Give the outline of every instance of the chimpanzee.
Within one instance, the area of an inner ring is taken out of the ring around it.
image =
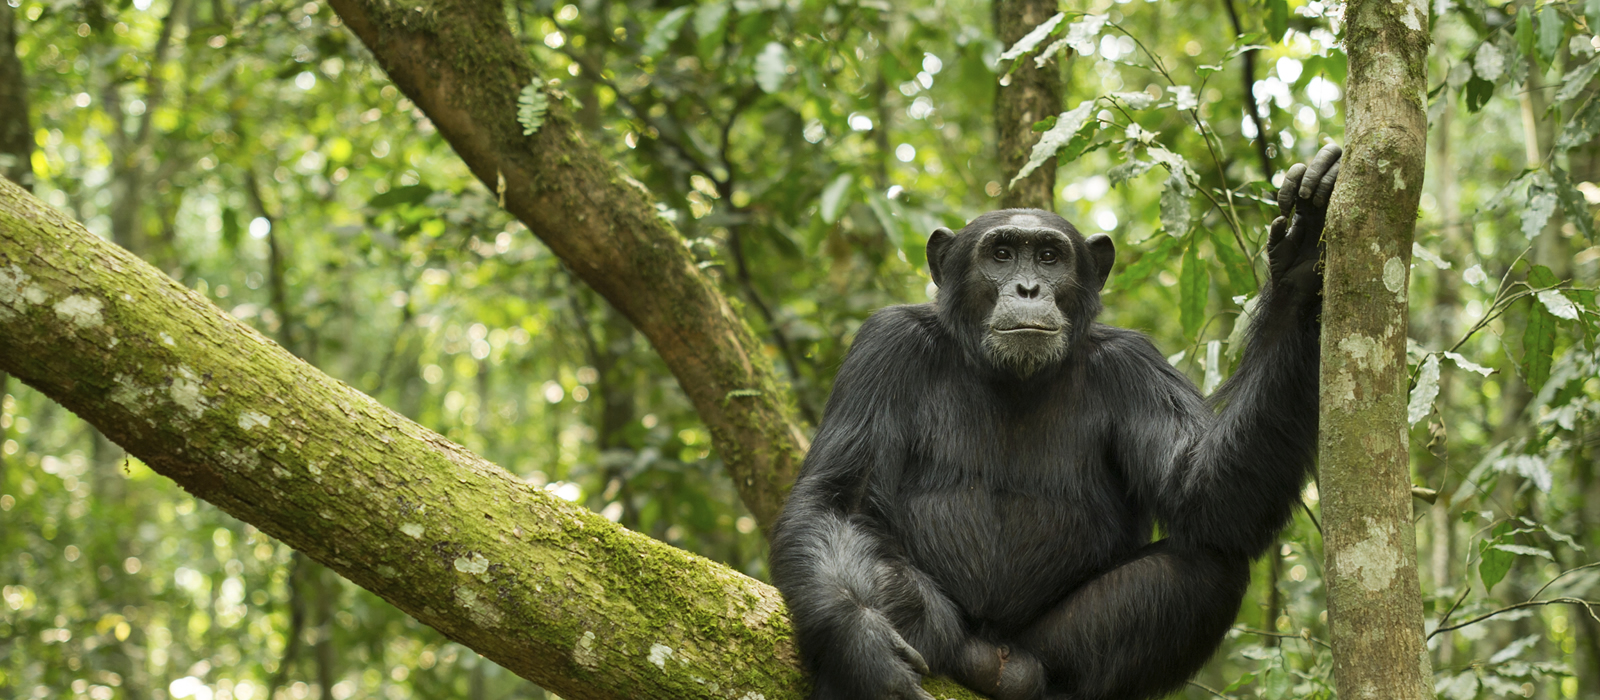
[[[1094,322],[1115,249],[1104,233],[1085,238],[1063,218],[1041,210],[1003,210],[980,215],[958,233],[937,229],[926,246],[937,301],[882,309],[863,324],[838,376],[822,422],[772,538],[771,574],[788,602],[817,700],[924,699],[920,675],[945,675],[998,700],[1150,698],[1181,687],[1210,657],[1233,622],[1249,580],[1249,566],[1288,521],[1311,463],[1317,427],[1321,233],[1341,151],[1331,145],[1287,173],[1267,243],[1269,272],[1240,367],[1208,404],[1189,380],[1168,364],[1145,335]],[[1151,542],[1154,522],[1165,537]]]

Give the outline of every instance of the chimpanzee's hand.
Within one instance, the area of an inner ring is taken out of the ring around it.
[[[849,679],[848,684],[864,697],[882,698],[896,700],[935,700],[921,686],[921,680],[930,670],[923,656],[902,637],[882,615],[873,610],[868,610],[861,620],[859,652],[844,660],[851,667],[840,680]],[[816,700],[829,696],[825,688],[819,686],[813,696]]]
[[[1327,205],[1338,175],[1342,150],[1338,145],[1330,144],[1321,149],[1308,165],[1296,164],[1287,172],[1277,197],[1281,214],[1272,223],[1267,248],[1272,286],[1304,299],[1314,298],[1321,291],[1322,277],[1318,264],[1323,250],[1321,237],[1326,220]]]

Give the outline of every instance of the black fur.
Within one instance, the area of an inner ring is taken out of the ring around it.
[[[1111,253],[1108,241],[1086,242],[1064,219],[1043,211],[1011,210],[984,214],[955,235],[940,230],[930,243],[929,259],[941,287],[937,303],[885,308],[864,323],[838,377],[817,436],[772,538],[772,573],[792,612],[802,653],[818,699],[922,698],[920,674],[941,674],[1002,700],[1053,698],[1138,700],[1180,687],[1210,656],[1233,621],[1249,579],[1248,565],[1287,523],[1312,459],[1317,423],[1319,243],[1328,188],[1296,169],[1284,186],[1295,221],[1275,221],[1269,243],[1270,275],[1240,368],[1208,404],[1141,334],[1093,322]],[[1023,372],[987,356],[983,338],[1011,278],[979,275],[981,237],[1021,213],[1066,236],[1060,265],[1041,273],[1069,327],[1065,351],[1038,371]],[[1318,180],[1336,177],[1338,152],[1324,151],[1310,169]],[[1168,537],[1151,543],[1152,526],[1159,521]]]

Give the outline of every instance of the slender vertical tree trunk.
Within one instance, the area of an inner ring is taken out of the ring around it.
[[[15,27],[14,10],[9,4],[0,1],[0,176],[11,180],[31,191],[33,182],[31,159],[33,141],[29,118],[26,84],[21,64],[15,51],[18,34]],[[0,426],[0,488],[4,483],[6,456],[3,451],[7,430]],[[0,370],[0,402],[7,394],[9,375]]]
[[[1320,464],[1335,684],[1343,698],[1431,699],[1431,664],[1424,640],[1411,503],[1406,403],[1408,386],[1405,355],[1408,277],[1414,225],[1423,178],[1426,143],[1426,58],[1429,44],[1427,3],[1417,0],[1398,3],[1354,0],[1347,7],[1347,151],[1326,228],[1327,262],[1322,339]]]
[[[1002,84],[997,93],[995,106],[998,149],[1004,180],[1018,172],[1027,161],[1038,136],[1032,129],[1035,123],[1062,111],[1062,82],[1060,65],[1053,59],[1039,68],[1031,55],[1018,60],[1008,83]],[[1008,48],[1057,12],[1057,2],[1053,0],[995,0],[994,9],[997,37]],[[1051,162],[1004,191],[1000,203],[1005,207],[1027,207],[1054,211],[1054,193],[1056,169]]]

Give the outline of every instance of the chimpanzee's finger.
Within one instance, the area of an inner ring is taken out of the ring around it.
[[[1336,181],[1342,162],[1335,162],[1322,177],[1312,201],[1315,208],[1320,209],[1326,208]]]
[[[1289,218],[1286,216],[1278,216],[1271,224],[1268,242],[1268,250],[1269,256],[1274,254],[1277,249],[1282,242],[1288,231]]]
[[[1306,171],[1306,166],[1296,162],[1286,173],[1277,197],[1281,215],[1286,216],[1291,215],[1302,178]]]
[[[902,637],[896,633],[893,640],[896,647],[895,652],[913,668],[919,674],[926,675],[930,673],[929,667],[923,656]]]
[[[1299,192],[1299,199],[1308,200],[1312,199],[1316,188],[1320,183],[1324,174],[1337,162],[1342,154],[1342,150],[1339,145],[1330,143],[1322,148],[1314,157],[1307,169],[1306,175],[1301,181]]]

